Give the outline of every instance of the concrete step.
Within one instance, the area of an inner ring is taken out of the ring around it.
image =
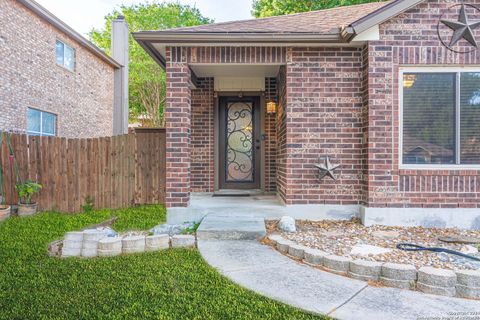
[[[197,238],[204,240],[254,240],[263,238],[266,234],[265,222],[263,218],[247,214],[237,214],[233,213],[231,214],[209,214],[204,218],[197,231]]]

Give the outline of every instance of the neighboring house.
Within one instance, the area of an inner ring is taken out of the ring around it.
[[[167,72],[166,122],[167,126],[167,166],[166,203],[170,215],[195,214],[188,208],[191,193],[241,189],[255,189],[278,195],[295,216],[307,213],[319,217],[329,211],[331,216],[352,211],[360,215],[365,223],[449,226],[480,228],[480,107],[478,103],[480,88],[480,52],[476,44],[480,39],[480,0],[460,1],[424,0],[396,0],[283,16],[160,31],[135,32],[134,37]],[[325,156],[331,158],[328,167],[337,180],[333,180],[315,165],[326,165]]]
[[[52,135],[72,138],[85,137],[110,136],[127,132],[128,120],[128,51],[125,46],[128,40],[128,27],[123,19],[114,21],[115,30],[113,58],[106,54],[37,3],[31,0],[0,0],[0,129],[37,135]]]

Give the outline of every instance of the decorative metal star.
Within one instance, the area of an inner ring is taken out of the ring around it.
[[[451,41],[449,45],[451,47],[461,40],[462,38],[466,40],[475,47],[479,47],[478,46],[473,33],[473,30],[480,26],[480,21],[470,23],[466,14],[465,7],[462,3],[459,15],[458,21],[442,20],[440,21],[454,31]]]
[[[329,156],[325,156],[327,157],[324,157],[324,163],[316,164],[313,165],[320,170],[319,180],[321,180],[326,176],[330,176],[333,180],[337,180],[334,174],[334,171],[340,167],[340,165],[333,165],[330,161]]]

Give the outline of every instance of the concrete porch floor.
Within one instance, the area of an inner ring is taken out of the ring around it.
[[[200,221],[206,216],[212,214],[223,215],[227,216],[242,215],[266,219],[278,219],[285,215],[288,215],[298,219],[319,220],[326,219],[347,220],[354,216],[359,216],[360,207],[356,205],[347,205],[343,206],[335,205],[284,205],[276,195],[227,196],[215,196],[211,193],[192,193],[190,197],[190,205],[186,208],[168,208],[167,223],[181,223],[187,221]]]

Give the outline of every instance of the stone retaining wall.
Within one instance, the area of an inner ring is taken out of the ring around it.
[[[426,293],[452,297],[455,296],[463,298],[480,299],[480,271],[476,270],[457,270],[455,271],[430,267],[423,267],[417,270],[414,265],[375,262],[363,260],[356,260],[341,256],[332,255],[322,251],[297,244],[278,235],[269,235],[268,238],[272,245],[280,252],[290,257],[315,267],[334,273],[365,281],[372,281],[377,282],[386,286],[404,289],[417,290]]]

